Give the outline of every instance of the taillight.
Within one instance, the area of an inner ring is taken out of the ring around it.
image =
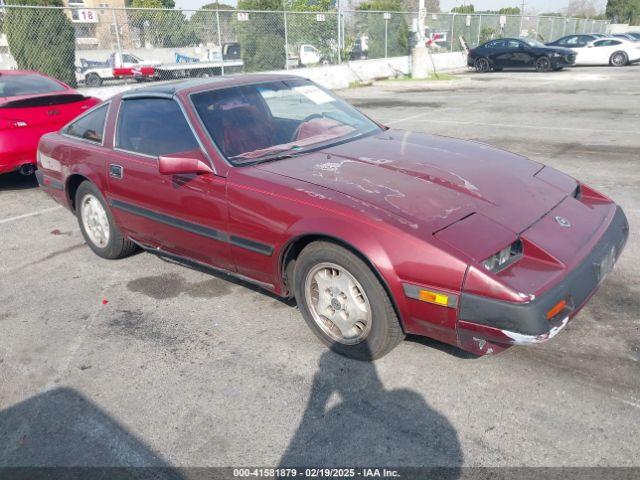
[[[29,125],[25,122],[20,120],[8,119],[4,119],[0,118],[0,130],[6,130],[10,129],[27,127]]]

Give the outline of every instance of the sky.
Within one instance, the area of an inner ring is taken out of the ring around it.
[[[523,0],[440,0],[441,9],[447,12],[450,8],[464,4],[473,4],[477,10],[498,9],[502,7],[520,6]],[[525,0],[526,6],[539,12],[554,12],[565,9],[570,0]],[[215,0],[175,0],[176,7],[187,10],[196,9],[205,4],[210,3]],[[235,5],[237,0],[219,0],[225,3]],[[606,0],[598,0],[595,2],[602,6],[606,3]]]

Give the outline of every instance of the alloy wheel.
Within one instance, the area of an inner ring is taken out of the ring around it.
[[[106,248],[109,242],[110,234],[110,228],[107,214],[101,202],[94,196],[94,195],[88,194],[83,197],[81,205],[81,216],[84,228],[89,238],[94,245],[99,248]]]
[[[477,72],[482,73],[488,72],[490,69],[490,65],[489,61],[485,58],[481,58],[476,61],[476,68]]]
[[[314,266],[306,275],[304,286],[305,299],[314,320],[320,329],[334,341],[347,345],[354,345],[363,341],[370,332],[372,324],[372,308],[363,287],[351,273],[337,264],[325,262]]]
[[[540,57],[536,62],[536,69],[539,71],[547,71],[551,69],[551,64],[550,60],[546,57]]]
[[[614,66],[622,66],[626,64],[627,63],[626,56],[622,53],[617,53],[615,54],[614,54],[611,61]]]

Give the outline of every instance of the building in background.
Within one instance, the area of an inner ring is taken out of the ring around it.
[[[116,50],[120,47],[128,47],[131,43],[131,38],[127,15],[123,9],[125,5],[124,0],[108,0],[108,4],[103,0],[64,0],[65,6],[70,7],[69,16],[74,25],[76,36],[77,50]]]

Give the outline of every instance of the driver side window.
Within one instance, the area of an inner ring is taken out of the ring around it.
[[[154,98],[123,99],[118,114],[118,121],[115,148],[152,157],[190,151],[198,149],[199,145],[178,104],[174,100]]]

